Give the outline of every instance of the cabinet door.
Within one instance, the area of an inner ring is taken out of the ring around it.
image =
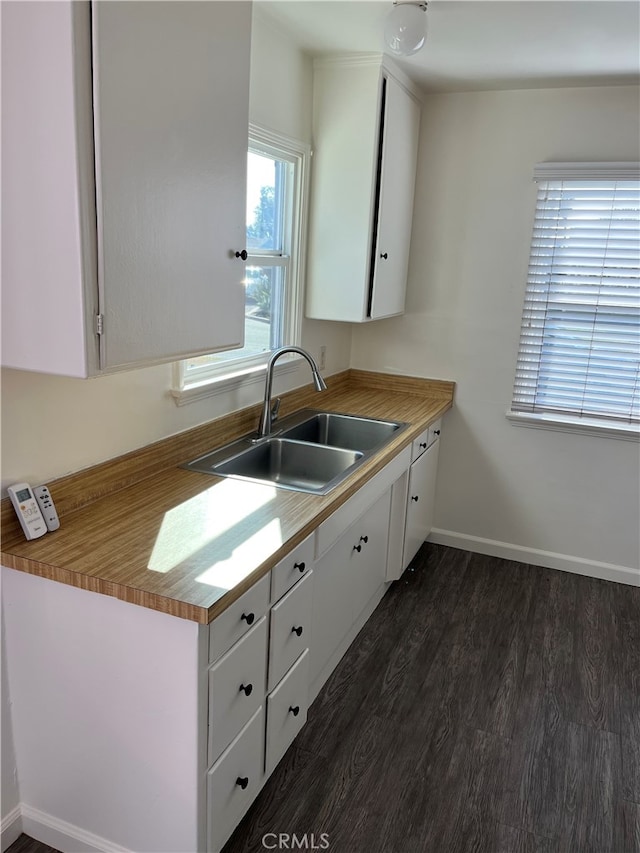
[[[101,338],[101,365],[102,369],[168,359],[242,345],[244,322],[244,265],[232,253],[245,245],[246,174],[251,7],[249,2],[215,3],[151,2],[93,3],[94,75],[98,220],[98,273],[104,332]]]
[[[310,672],[310,684],[316,680],[347,633],[351,625],[352,610],[348,587],[348,571],[353,555],[353,543],[349,528],[314,566],[314,586],[312,600],[312,618]]]
[[[334,544],[315,565],[312,604],[312,618],[310,680],[311,685],[323,671],[349,631],[379,587],[385,582],[391,493],[389,488],[383,496],[340,536]]]
[[[387,491],[353,528],[354,532],[349,577],[352,608],[352,621],[356,621],[359,615],[381,585],[385,582],[387,562],[387,552],[391,489]]]
[[[420,106],[393,77],[386,77],[384,96],[383,130],[377,232],[374,236],[373,265],[372,273],[373,277],[370,317],[374,319],[404,313],[404,308],[413,212],[413,205],[420,117]]]
[[[439,441],[435,441],[410,467],[406,519],[403,570],[407,567],[411,560],[427,537],[433,525]]]

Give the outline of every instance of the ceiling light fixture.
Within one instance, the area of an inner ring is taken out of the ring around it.
[[[414,0],[395,0],[392,10],[388,14],[385,22],[384,33],[385,42],[389,50],[394,54],[400,56],[409,56],[419,51],[425,43],[427,30],[426,14],[427,2],[414,2]]]

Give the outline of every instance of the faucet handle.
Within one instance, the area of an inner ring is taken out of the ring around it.
[[[277,419],[281,403],[281,398],[278,397],[273,404],[271,411],[271,417],[272,423]]]

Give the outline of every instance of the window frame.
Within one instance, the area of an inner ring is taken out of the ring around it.
[[[286,201],[282,252],[275,250],[247,251],[246,266],[279,266],[284,268],[286,279],[283,289],[282,346],[300,345],[304,299],[304,278],[306,262],[306,238],[308,211],[310,146],[304,142],[250,122],[247,151],[279,159],[291,164],[291,191]],[[259,354],[189,369],[185,360],[174,363],[171,395],[179,405],[253,383],[263,382],[267,364],[273,349]],[[300,361],[298,355],[284,355],[276,364],[276,373],[285,373],[296,369]]]
[[[526,337],[529,333],[526,317],[531,310],[544,311],[545,324],[553,316],[553,304],[548,301],[548,294],[543,300],[537,292],[539,285],[534,278],[539,275],[540,250],[535,246],[535,228],[546,219],[541,190],[539,191],[535,211],[534,231],[530,246],[529,270],[525,292],[521,331],[518,345],[516,374],[511,399],[511,407],[506,413],[507,418],[515,425],[635,440],[640,439],[640,424],[632,415],[631,402],[628,419],[610,412],[596,415],[586,409],[574,412],[562,411],[546,406],[538,400],[539,383],[543,383],[543,360],[545,341],[545,330],[533,333],[540,351],[535,370],[535,380],[528,378],[529,369],[526,365]],[[582,181],[595,182],[640,181],[640,163],[602,163],[543,163],[535,167],[534,180],[541,183]],[[595,324],[598,312],[601,290],[593,310]],[[558,378],[565,377],[566,365],[559,364]],[[606,247],[602,252],[603,269],[607,268]],[[559,247],[554,243],[550,251],[552,260]],[[548,272],[551,277],[552,264],[548,262]],[[589,305],[587,297],[579,306]],[[609,221],[608,210],[602,221]],[[526,391],[528,383],[535,381]],[[577,260],[575,266],[582,262]]]

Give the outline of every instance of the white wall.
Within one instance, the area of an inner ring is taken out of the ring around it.
[[[262,394],[262,387],[255,384],[178,408],[168,392],[172,382],[171,365],[163,365],[90,380],[79,380],[6,369],[2,371],[2,487],[23,479],[35,485],[100,462],[259,401]],[[310,60],[281,36],[261,14],[256,14],[253,28],[250,120],[307,142],[311,141],[312,66]],[[304,321],[302,331],[302,345],[317,356],[321,345],[327,346],[326,375],[344,369],[349,365],[351,334],[350,326],[316,321]],[[305,363],[296,371],[277,378],[274,391],[285,391],[310,382],[308,367]]]
[[[427,95],[423,111],[406,315],[401,318],[374,323],[354,330],[351,366],[456,380],[455,408],[447,415],[439,465],[436,526],[457,536],[476,537],[637,569],[639,544],[640,455],[637,442],[514,427],[503,417],[510,404],[536,192],[531,173],[536,162],[571,160],[636,160],[639,154],[638,87],[539,90]]]

